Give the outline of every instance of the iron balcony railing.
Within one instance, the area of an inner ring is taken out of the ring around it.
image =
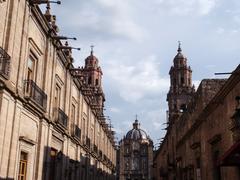
[[[103,157],[103,160],[107,162],[107,156],[105,154]]]
[[[89,149],[90,149],[91,143],[90,138],[88,137],[86,137],[86,144]]]
[[[47,96],[42,89],[38,87],[36,83],[32,80],[25,80],[25,96],[29,98],[37,104],[41,106],[44,110],[46,110],[47,100]]]
[[[65,128],[67,128],[68,124],[68,116],[63,112],[65,111],[63,111],[59,108],[56,110],[58,111],[57,116],[57,123],[58,123],[64,127]]]
[[[74,135],[79,139],[81,138],[81,130],[76,124],[75,127]]]
[[[94,144],[94,145],[93,149],[95,154],[98,154],[98,149],[97,145]]]
[[[0,73],[4,78],[9,79],[10,71],[10,59],[11,59],[10,57],[4,49],[0,47]]]
[[[102,156],[103,154],[101,150],[99,150],[99,158],[103,159],[102,158]]]

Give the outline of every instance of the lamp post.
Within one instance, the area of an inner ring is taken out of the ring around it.
[[[41,4],[45,4],[52,3],[59,4],[60,6],[61,2],[62,1],[56,1],[42,0],[29,0],[29,2],[33,5],[37,4],[37,5]]]

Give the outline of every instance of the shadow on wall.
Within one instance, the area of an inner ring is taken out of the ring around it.
[[[98,156],[98,160],[94,159],[94,165],[90,165],[90,154],[80,154],[80,162],[75,160],[70,159],[70,158],[62,153],[62,152],[50,147],[45,147],[44,154],[44,163],[42,173],[42,180],[69,180],[84,179],[93,180],[91,179],[98,180],[114,180],[115,178],[116,177],[111,174],[105,173],[102,169],[98,168],[97,167],[97,163],[98,164],[102,157]]]

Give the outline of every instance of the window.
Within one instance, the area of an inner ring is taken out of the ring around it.
[[[31,87],[32,85],[31,86],[32,82],[30,81],[35,81],[35,72],[36,66],[35,68],[37,59],[33,54],[30,54],[30,55],[27,62],[27,82],[26,91],[27,93],[31,93]]]
[[[132,149],[135,150],[139,150],[140,146],[138,142],[133,142],[132,145]]]
[[[85,133],[85,123],[86,121],[84,117],[82,120],[82,132],[83,136],[87,135]]]
[[[139,170],[139,158],[135,157],[133,157],[132,164],[132,170]]]
[[[181,77],[181,85],[184,85],[184,77]]]
[[[35,71],[36,67],[34,66],[36,66],[36,62],[37,58],[32,54],[31,53],[28,60],[27,69],[27,80],[35,80]]]
[[[99,81],[100,80],[96,79],[95,84],[97,87],[99,85]]]
[[[88,78],[88,84],[90,85],[92,83],[92,79],[90,75]]]
[[[124,151],[125,149],[125,154],[128,155],[129,155],[130,151],[129,150],[130,147],[127,145],[126,147],[125,145]]]
[[[26,180],[27,170],[27,153],[23,152],[21,152],[20,157],[19,170],[18,179],[21,180]]]
[[[60,106],[60,101],[61,93],[61,89],[59,85],[56,85],[55,92],[54,102],[54,106],[55,108],[59,108]]]
[[[74,104],[72,104],[71,113],[71,118],[73,125],[75,122],[75,115],[76,109]]]

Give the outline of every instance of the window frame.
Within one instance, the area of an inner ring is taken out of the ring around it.
[[[27,179],[27,175],[28,161],[28,153],[24,151],[22,151],[20,152],[19,167],[18,176],[18,180],[25,180]],[[26,156],[27,157],[22,159],[22,157],[23,153],[25,157]]]

